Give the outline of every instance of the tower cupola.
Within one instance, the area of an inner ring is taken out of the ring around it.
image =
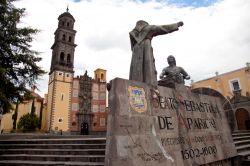
[[[75,18],[69,13],[68,8],[67,8],[66,12],[62,13],[58,18],[58,26],[54,34],[55,35],[54,40],[54,42],[51,48],[52,50],[52,57],[51,64],[50,73],[56,70],[73,73],[74,63],[74,56],[75,48],[77,45],[75,43],[75,36],[76,32],[74,29]]]

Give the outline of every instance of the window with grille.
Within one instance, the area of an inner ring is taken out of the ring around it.
[[[229,81],[231,90],[233,91],[237,91],[241,89],[240,80],[238,79],[234,79]]]

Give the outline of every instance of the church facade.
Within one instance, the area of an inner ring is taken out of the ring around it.
[[[54,34],[54,43],[51,48],[52,52],[51,66],[49,74],[47,107],[47,130],[50,132],[59,132],[57,131],[72,133],[76,133],[80,134],[83,123],[87,124],[90,132],[105,132],[106,130],[107,115],[106,102],[106,70],[102,69],[97,69],[95,72],[95,78],[93,79],[88,76],[87,72],[81,76],[74,77],[74,54],[76,46],[75,41],[76,30],[74,30],[75,18],[69,13],[67,8],[67,11],[61,14],[58,18],[58,26]]]
[[[72,102],[71,120],[71,124],[70,129],[72,133],[81,133],[81,129],[84,124],[87,124],[88,128],[90,134],[102,133],[106,132],[107,122],[107,118],[106,85],[106,70],[102,69],[96,69],[94,72],[95,78],[90,77],[86,71],[84,75],[78,76],[73,79]]]

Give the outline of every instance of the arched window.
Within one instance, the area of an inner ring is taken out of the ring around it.
[[[64,20],[63,22],[62,20],[62,26],[66,25],[65,24]]]
[[[104,74],[102,72],[101,74],[101,80],[105,79],[104,78]]]
[[[64,61],[64,52],[61,52],[60,57],[60,61]]]
[[[70,27],[73,28],[74,22],[73,24],[72,20],[70,20]]]
[[[70,23],[68,21],[67,23],[67,27],[69,27]]]
[[[70,63],[70,58],[71,60],[70,55],[71,54],[68,54],[67,57],[67,63]]]
[[[69,42],[71,42],[72,41],[72,37],[70,35],[69,37]]]
[[[66,36],[64,33],[63,36],[62,40],[64,40],[65,42]]]

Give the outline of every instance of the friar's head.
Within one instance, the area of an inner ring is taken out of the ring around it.
[[[136,25],[134,29],[138,30],[136,31],[141,31],[145,26],[149,25],[146,21],[142,20],[140,20],[136,22]]]

